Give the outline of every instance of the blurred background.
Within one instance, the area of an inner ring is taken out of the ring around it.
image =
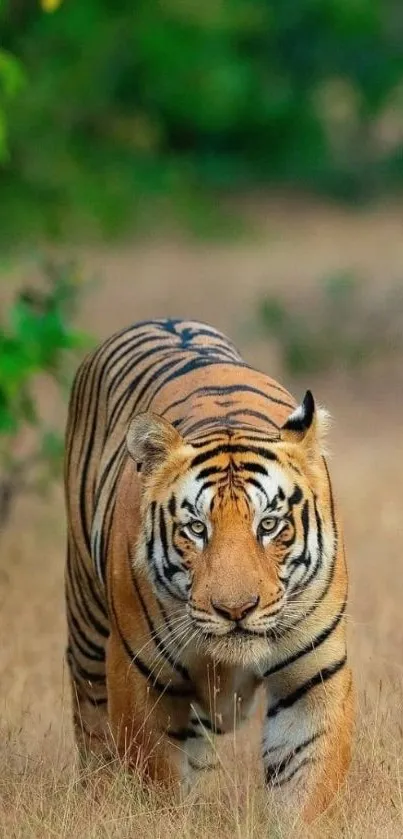
[[[330,440],[332,474],[344,516],[351,577],[351,649],[359,686],[361,749],[353,778],[353,791],[364,783],[379,790],[369,823],[353,836],[395,836],[401,778],[394,755],[401,746],[402,555],[403,253],[403,4],[395,0],[10,0],[0,2],[0,620],[2,636],[9,639],[0,650],[0,715],[6,764],[13,772],[16,755],[60,754],[60,721],[65,714],[63,573],[64,523],[60,474],[67,395],[74,370],[85,351],[114,330],[136,319],[167,315],[204,319],[227,332],[250,362],[281,380],[299,399],[308,386],[335,418]]]
[[[402,145],[403,133],[403,9],[398,0],[210,0],[129,0],[115,3],[110,0],[2,0],[0,16],[1,146],[2,155],[0,228],[2,235],[63,236],[72,231],[88,236],[90,230],[110,234],[153,225],[156,212],[169,214],[201,231],[217,224],[213,196],[288,186],[355,201],[400,189],[403,175]]]

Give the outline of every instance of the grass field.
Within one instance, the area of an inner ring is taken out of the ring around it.
[[[87,299],[82,323],[101,337],[131,320],[164,314],[202,318],[229,332],[251,362],[280,378],[299,397],[309,385],[334,416],[331,465],[335,488],[343,510],[350,570],[350,654],[357,682],[357,724],[353,764],[345,792],[338,801],[335,812],[318,825],[317,836],[386,839],[403,836],[403,621],[402,554],[403,366],[400,359],[375,363],[363,372],[340,371],[296,383],[284,378],[275,348],[255,335],[250,325],[259,293],[278,291],[291,300],[301,299],[325,275],[344,268],[364,274],[369,292],[403,280],[403,209],[396,207],[351,214],[327,207],[280,204],[250,206],[251,215],[261,220],[262,237],[258,241],[233,247],[192,245],[177,241],[128,246],[124,250],[80,253],[87,268],[104,280],[98,292]],[[153,794],[148,796],[135,783],[117,774],[105,789],[100,788],[96,773],[83,790],[76,782],[69,714],[69,698],[63,659],[65,636],[63,594],[64,530],[62,494],[59,487],[48,501],[29,499],[19,502],[9,529],[0,538],[0,723],[1,729],[0,836],[9,839],[43,837],[109,837],[154,839],[173,836],[252,839],[292,836],[275,815],[256,781],[257,722],[224,747],[221,773],[178,809]],[[248,763],[238,755],[248,749]],[[296,826],[295,835],[305,835]]]

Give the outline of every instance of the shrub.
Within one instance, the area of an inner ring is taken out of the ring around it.
[[[22,492],[43,491],[59,472],[63,449],[63,441],[57,430],[45,422],[38,398],[38,382],[43,379],[52,381],[63,396],[71,378],[72,366],[78,353],[88,346],[88,337],[74,327],[73,320],[82,292],[82,279],[74,266],[47,262],[42,266],[44,278],[43,287],[28,285],[19,292],[0,323],[0,528],[7,523],[15,498]]]

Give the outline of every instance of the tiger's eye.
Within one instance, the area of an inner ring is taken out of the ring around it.
[[[195,535],[198,536],[202,536],[204,535],[206,531],[206,527],[204,523],[198,520],[193,520],[195,521],[190,521],[187,526],[190,531]]]
[[[279,521],[275,518],[271,517],[267,517],[262,519],[259,526],[262,532],[267,534],[273,532],[276,528]]]

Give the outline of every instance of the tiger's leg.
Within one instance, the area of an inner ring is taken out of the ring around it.
[[[263,741],[263,760],[266,783],[272,790],[281,807],[285,807],[288,814],[301,814],[303,821],[309,824],[327,808],[344,781],[349,766],[353,719],[353,697],[351,672],[342,656],[303,679],[301,672],[288,673],[289,667],[282,676],[270,677],[268,684],[270,700],[264,724]]]
[[[74,734],[80,762],[82,769],[87,768],[94,759],[110,760],[111,752],[111,744],[106,699],[100,696],[96,697],[90,686],[83,686],[82,682],[76,678],[70,673],[72,712]],[[68,660],[70,651],[68,649],[67,654]]]
[[[108,619],[100,596],[96,591],[94,596],[94,584],[91,580],[91,591],[88,577],[77,556],[69,545],[65,580],[68,633],[67,662],[69,666],[72,695],[72,707],[74,731],[81,764],[84,765],[94,757],[110,758],[110,728],[108,719],[105,662],[105,645],[109,634]]]
[[[130,655],[123,642],[122,635],[112,629],[107,646],[106,664],[109,718],[116,751],[123,766],[137,774],[141,779],[177,789],[178,793],[187,786],[188,761],[186,751],[190,705],[189,686],[173,686],[168,678],[163,683],[160,675],[157,684],[149,685],[147,675],[135,657]]]
[[[217,736],[221,734],[221,729],[216,726],[212,723],[210,718],[196,702],[191,704],[191,711],[188,726],[188,735],[185,746],[188,762],[186,783],[189,790],[197,782],[202,773],[215,769],[218,765],[218,755],[216,746],[217,740]]]
[[[189,735],[186,745],[189,767],[189,788],[204,772],[218,768],[220,762],[219,751],[223,736],[229,733],[235,745],[236,740],[235,733],[258,711],[260,680],[241,669],[211,662],[201,668],[197,682],[199,702],[192,702],[189,723]]]
[[[94,705],[92,699],[90,704],[87,697],[83,697],[77,684],[72,679],[72,704],[74,733],[80,768],[86,775],[93,769],[98,769],[100,765],[105,767],[110,764],[113,757],[113,749],[105,703]]]

